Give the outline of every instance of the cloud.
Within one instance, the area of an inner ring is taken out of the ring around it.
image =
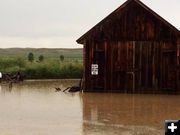
[[[0,15],[1,19],[0,24],[0,43],[1,47],[24,47],[28,46],[37,47],[37,45],[41,47],[70,47],[79,47],[75,42],[77,38],[78,38],[110,13],[122,4],[125,0],[116,1],[108,0],[52,0],[0,0]],[[143,2],[149,6],[159,14],[166,19],[175,26],[180,29],[180,18],[178,13],[180,12],[180,1],[174,0],[164,2],[164,0],[143,0]]]
[[[0,41],[1,45],[0,43],[1,48],[6,48],[17,47],[28,48],[26,47],[35,48],[81,48],[84,46],[76,44],[75,42],[76,38],[72,37],[52,37],[40,38],[36,38],[38,39],[23,37],[25,38],[21,37],[3,37],[5,38],[0,38]]]

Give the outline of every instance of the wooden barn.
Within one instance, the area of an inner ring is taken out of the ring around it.
[[[128,0],[122,5],[103,20],[78,39],[76,43],[83,44],[84,48],[83,50],[84,64],[84,92],[110,92],[133,93],[180,93],[180,31],[157,14],[139,0]]]

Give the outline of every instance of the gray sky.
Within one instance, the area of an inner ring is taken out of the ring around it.
[[[0,48],[18,47],[22,47],[51,48],[78,48],[83,46],[76,44],[76,39],[78,38],[96,24],[127,0],[0,0]],[[143,4],[144,3],[160,15],[179,29],[180,29],[180,0],[142,0]]]

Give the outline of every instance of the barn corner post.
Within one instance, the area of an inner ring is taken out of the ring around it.
[[[178,37],[178,40],[177,40],[177,88],[179,93],[180,93],[180,36]],[[180,35],[180,34],[179,34]]]
[[[87,45],[86,41],[84,41],[83,52],[83,69],[82,82],[82,91],[84,92],[86,86],[85,85],[85,79],[86,81],[85,72],[86,74],[85,68],[86,70],[85,66],[86,58],[85,60],[86,56],[86,43]]]

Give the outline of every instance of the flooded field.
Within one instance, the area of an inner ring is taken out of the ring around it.
[[[164,135],[164,121],[167,119],[180,119],[180,96],[170,95],[137,95],[115,94],[86,93],[80,94],[82,93],[70,94],[72,93],[55,92],[55,87],[59,87],[64,90],[66,87],[79,84],[77,80],[48,80],[44,81],[38,80],[40,81],[28,81],[10,86],[6,84],[0,84],[0,135]]]

